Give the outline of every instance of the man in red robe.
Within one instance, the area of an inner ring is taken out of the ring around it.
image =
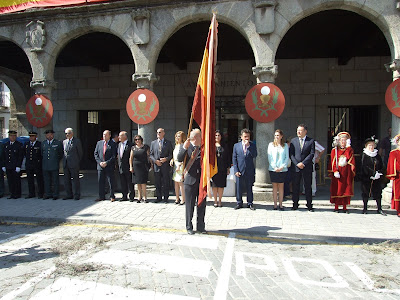
[[[354,185],[355,167],[354,152],[350,145],[350,134],[346,132],[340,132],[334,140],[334,147],[331,152],[331,161],[328,170],[332,179],[330,190],[331,194],[330,198],[330,202],[335,204],[334,212],[339,212],[339,205],[343,205],[343,211],[348,213],[347,206],[350,202],[351,197],[354,195]]]
[[[397,148],[391,151],[389,155],[389,158],[387,166],[387,173],[386,177],[391,180],[393,180],[392,185],[392,209],[396,209],[398,218],[400,215],[400,133],[393,138],[393,144],[397,145]]]

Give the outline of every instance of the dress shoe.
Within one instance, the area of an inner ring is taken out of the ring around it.
[[[167,205],[168,201],[167,198],[165,201],[164,199],[164,203],[166,203]]]
[[[124,201],[128,201],[128,198],[125,197],[119,200],[120,202]]]
[[[80,197],[79,196],[75,196],[74,199],[75,200],[80,200]]]
[[[57,197],[53,197],[53,200],[57,200],[59,198]]]
[[[157,199],[153,202],[158,203],[162,201],[163,200],[159,199]]]
[[[290,209],[294,211],[299,209],[297,208],[299,207],[294,206]]]
[[[46,196],[42,198],[44,199],[42,200],[46,200],[52,198],[48,196]]]
[[[148,203],[150,202],[146,199],[145,199],[143,200],[142,201],[142,202],[147,203]]]
[[[188,229],[187,232],[189,235],[194,235],[194,231],[190,229]]]
[[[115,198],[110,198],[110,201],[113,202],[115,201]]]
[[[143,200],[139,199],[138,198],[137,203],[141,203],[141,201]]]
[[[273,210],[277,210],[279,208],[275,207],[274,206]]]
[[[334,209],[335,214],[336,213],[339,213],[339,209]]]
[[[377,210],[377,213],[382,215],[384,216],[388,215],[385,213],[381,210]]]
[[[248,207],[249,209],[254,211],[255,209],[253,205],[254,204],[252,204],[248,205]]]
[[[241,205],[236,205],[235,209],[234,207],[235,210],[243,208],[243,206]]]
[[[73,199],[73,197],[71,196],[67,196],[62,199],[65,200]]]
[[[344,211],[343,209],[344,213],[349,214],[350,213],[348,209],[344,209]]]
[[[95,201],[97,202],[102,201],[106,200],[105,199],[97,198]]]
[[[365,209],[363,209],[362,214],[367,214],[367,210]],[[379,214],[379,211],[378,212]]]
[[[134,202],[134,199],[130,199],[129,202]]]
[[[25,199],[35,198],[33,197],[35,196],[30,195],[26,196]]]
[[[180,199],[176,199],[174,203],[178,205],[179,203],[180,205]]]
[[[281,211],[284,211],[284,207],[279,207],[280,212]]]
[[[314,208],[309,208],[308,211],[310,212],[314,212],[315,211]]]
[[[197,230],[198,233],[203,234],[207,234],[207,231],[204,229],[200,230]]]

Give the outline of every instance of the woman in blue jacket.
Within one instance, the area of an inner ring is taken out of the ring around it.
[[[277,203],[278,194],[279,196],[279,210],[284,210],[282,204],[284,193],[284,183],[288,169],[289,155],[288,145],[285,142],[283,138],[283,133],[281,129],[276,129],[274,135],[274,141],[269,144],[268,149],[269,172],[271,181],[273,186],[273,190],[274,210],[278,210]]]

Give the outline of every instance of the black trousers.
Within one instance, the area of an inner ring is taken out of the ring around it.
[[[16,169],[6,169],[6,171],[8,182],[9,189],[11,196],[12,197],[16,197],[20,198],[21,196],[21,180],[20,173],[18,173],[14,170]]]
[[[303,178],[304,186],[305,190],[305,194],[307,202],[307,208],[310,209],[312,208],[312,169],[306,171],[302,170],[298,172],[293,172],[293,197],[292,195],[293,203],[293,207],[296,208],[299,206],[300,186],[301,179]]]
[[[128,197],[128,191],[129,193],[129,199],[134,199],[134,194],[135,196],[132,180],[132,173],[130,172],[122,172],[124,173],[119,173],[119,176],[121,184],[121,189],[123,197],[123,198],[125,201]]]
[[[362,196],[364,204],[364,210],[367,210],[368,199],[372,196],[376,201],[377,205],[377,209],[380,210],[382,209],[381,205],[381,201],[382,195],[381,196],[382,190],[380,180],[374,180],[371,187],[371,180],[367,181],[362,181],[362,187],[361,185],[362,192]]]
[[[185,198],[186,220],[186,230],[193,230],[193,226],[192,221],[194,213],[194,208],[197,203],[198,199],[199,189],[199,181],[193,185],[189,185],[185,184],[184,186]],[[204,222],[206,207],[206,199],[204,199],[201,205],[197,207],[197,225],[196,227],[199,232],[205,230],[205,222]]]
[[[54,197],[58,198],[59,196],[59,170],[43,170],[43,175],[44,183],[45,193],[47,197]]]
[[[0,167],[0,198],[4,196],[5,185],[4,182],[4,173],[2,169]]]
[[[243,205],[243,201],[242,196],[244,188],[246,188],[247,198],[247,203],[248,205],[253,204],[253,192],[252,190],[254,182],[254,176],[252,175],[247,175],[245,174],[239,177],[236,177],[236,198],[237,204],[241,206]]]
[[[106,169],[98,170],[98,174],[99,192],[99,198],[101,199],[105,199],[105,195],[106,181],[107,179],[110,189],[110,198],[115,198],[115,194],[114,193],[115,189],[114,182],[114,170],[113,168],[111,169],[110,168]]]
[[[67,165],[65,169],[64,167],[64,184],[66,192],[66,196],[70,198],[75,197],[80,197],[80,186],[79,173],[79,169],[73,168],[69,168]],[[72,183],[74,186],[74,191],[72,191]]]
[[[169,168],[167,169],[162,169],[158,172],[155,172],[155,184],[156,190],[157,200],[162,200],[163,196],[165,201],[169,199],[169,192],[170,170]]]
[[[43,197],[44,193],[43,173],[41,168],[33,169],[35,168],[28,168],[30,169],[26,169],[26,171],[28,183],[29,196],[34,197],[36,196],[35,189],[35,184],[34,180],[36,174],[36,181],[38,189],[38,196],[39,198]]]

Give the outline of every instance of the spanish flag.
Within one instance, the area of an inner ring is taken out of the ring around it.
[[[202,170],[199,189],[198,206],[205,200],[207,193],[211,191],[210,180],[218,171],[217,166],[215,144],[215,90],[214,73],[217,60],[217,46],[218,42],[217,35],[217,29],[218,25],[215,14],[213,14],[202,62],[196,90],[192,110],[193,118],[200,126],[202,134],[201,160]]]
[[[80,5],[97,3],[102,2],[113,2],[116,0],[0,0],[0,14],[10,13],[14,12],[21,11],[33,8],[56,7],[61,6]]]

